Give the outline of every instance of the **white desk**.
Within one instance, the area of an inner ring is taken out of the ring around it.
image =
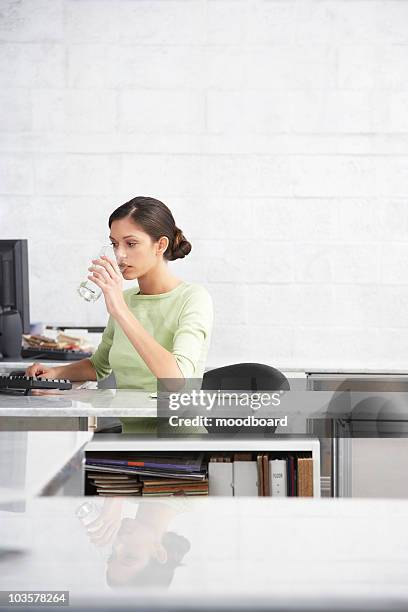
[[[0,505],[11,502],[28,499],[34,496],[54,493],[77,472],[80,477],[82,474],[82,463],[85,445],[92,439],[92,434],[87,432],[0,432]]]
[[[46,391],[30,396],[20,396],[0,394],[0,417],[28,417],[32,416],[39,417],[87,417],[92,416],[157,417],[157,401],[144,391],[125,389],[121,390],[101,389],[73,389],[69,391]]]
[[[71,602],[116,609],[125,604],[142,609],[178,609],[221,609],[229,604],[231,609],[260,609],[262,605],[274,610],[340,610],[406,610],[408,606],[408,532],[406,525],[408,502],[400,500],[266,499],[217,499],[183,500],[183,506],[175,506],[165,501],[127,501],[115,513],[116,528],[126,528],[126,550],[143,556],[144,547],[142,513],[162,511],[166,514],[164,531],[176,534],[189,547],[166,587],[158,588],[159,567],[149,573],[151,588],[131,587],[114,588],[107,585],[106,573],[113,568],[108,559],[117,535],[102,550],[93,544],[75,513],[84,498],[41,498],[27,503],[25,513],[1,512],[0,517],[0,542],[23,552],[0,561],[0,590],[65,589],[71,591]],[[159,526],[151,531],[159,538]]]
[[[133,390],[89,389],[73,389],[69,391],[46,391],[30,396],[21,396],[0,394],[0,430],[6,431],[15,430],[66,430],[70,431],[81,430],[86,431],[95,429],[97,425],[97,417],[157,417],[157,403],[148,392]]]

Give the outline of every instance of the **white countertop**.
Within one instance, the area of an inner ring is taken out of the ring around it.
[[[327,609],[336,601],[343,609],[387,610],[408,608],[408,532],[406,528],[408,502],[403,500],[313,499],[278,499],[266,498],[216,499],[212,498],[144,500],[138,499],[106,501],[102,532],[110,523],[111,533],[102,547],[93,544],[83,525],[74,514],[85,498],[40,498],[26,503],[25,512],[0,512],[0,540],[4,546],[17,549],[21,553],[0,559],[0,590],[43,590],[59,589],[70,590],[71,602],[85,601],[114,606],[139,603],[149,609],[159,605],[185,607],[192,603],[219,610],[225,604],[235,602],[234,608],[250,603],[250,610],[262,602],[269,604],[269,609]],[[107,586],[107,576],[125,578],[125,574],[137,574],[136,563],[144,567],[150,559],[150,542],[166,542],[169,551],[181,550],[178,567],[170,573],[166,585],[158,586],[166,564],[151,565],[141,581],[150,588],[128,585],[124,587]],[[98,515],[104,506],[100,498],[86,498],[95,502]],[[124,565],[131,559],[134,566]]]
[[[75,461],[78,455],[92,438],[92,433],[84,432],[39,432],[0,432],[0,504],[25,499],[42,494],[52,482],[66,480],[75,469],[80,468]]]
[[[117,416],[157,417],[157,401],[149,392],[127,389],[120,390],[106,389],[73,389],[69,391],[36,391],[32,396],[21,396],[0,394],[0,417],[56,416],[60,417]]]

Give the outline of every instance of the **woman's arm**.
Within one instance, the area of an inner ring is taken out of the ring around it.
[[[26,369],[26,376],[40,376],[52,379],[67,379],[73,381],[80,381],[97,380],[96,376],[96,372],[94,367],[89,359],[83,359],[68,365],[52,367],[39,363],[35,363]]]
[[[185,379],[173,354],[157,342],[144,328],[131,312],[124,298],[122,288],[122,277],[117,264],[103,256],[100,260],[92,260],[102,266],[98,268],[94,266],[90,268],[94,274],[87,277],[95,282],[103,291],[108,312],[111,316],[120,326],[134,347],[156,378],[179,379]]]
[[[68,379],[72,381],[95,381],[97,380],[95,368],[93,366],[90,360],[88,359],[83,359],[65,366],[58,366],[55,368],[57,371],[57,378],[64,378]]]
[[[114,317],[134,347],[156,378],[178,379],[184,377],[179,367],[175,356],[161,345],[149,334],[126,306]]]

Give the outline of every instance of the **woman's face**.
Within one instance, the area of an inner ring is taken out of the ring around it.
[[[167,557],[162,545],[157,542],[157,536],[152,529],[148,529],[145,525],[136,519],[124,518],[118,531],[112,549],[112,553],[107,563],[107,570],[110,580],[118,584],[125,584],[129,582],[131,578],[147,566],[152,558],[161,559],[164,563]]]
[[[124,279],[130,280],[142,277],[153,267],[158,263],[160,254],[164,251],[160,242],[166,238],[155,243],[151,238],[142,228],[129,218],[127,218],[113,221],[110,230],[110,238],[123,275]]]

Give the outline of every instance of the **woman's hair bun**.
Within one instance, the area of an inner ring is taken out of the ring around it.
[[[187,241],[182,231],[177,227],[176,227],[171,251],[171,255],[170,260],[175,260],[181,258],[183,258],[190,253],[192,247],[191,242]]]

